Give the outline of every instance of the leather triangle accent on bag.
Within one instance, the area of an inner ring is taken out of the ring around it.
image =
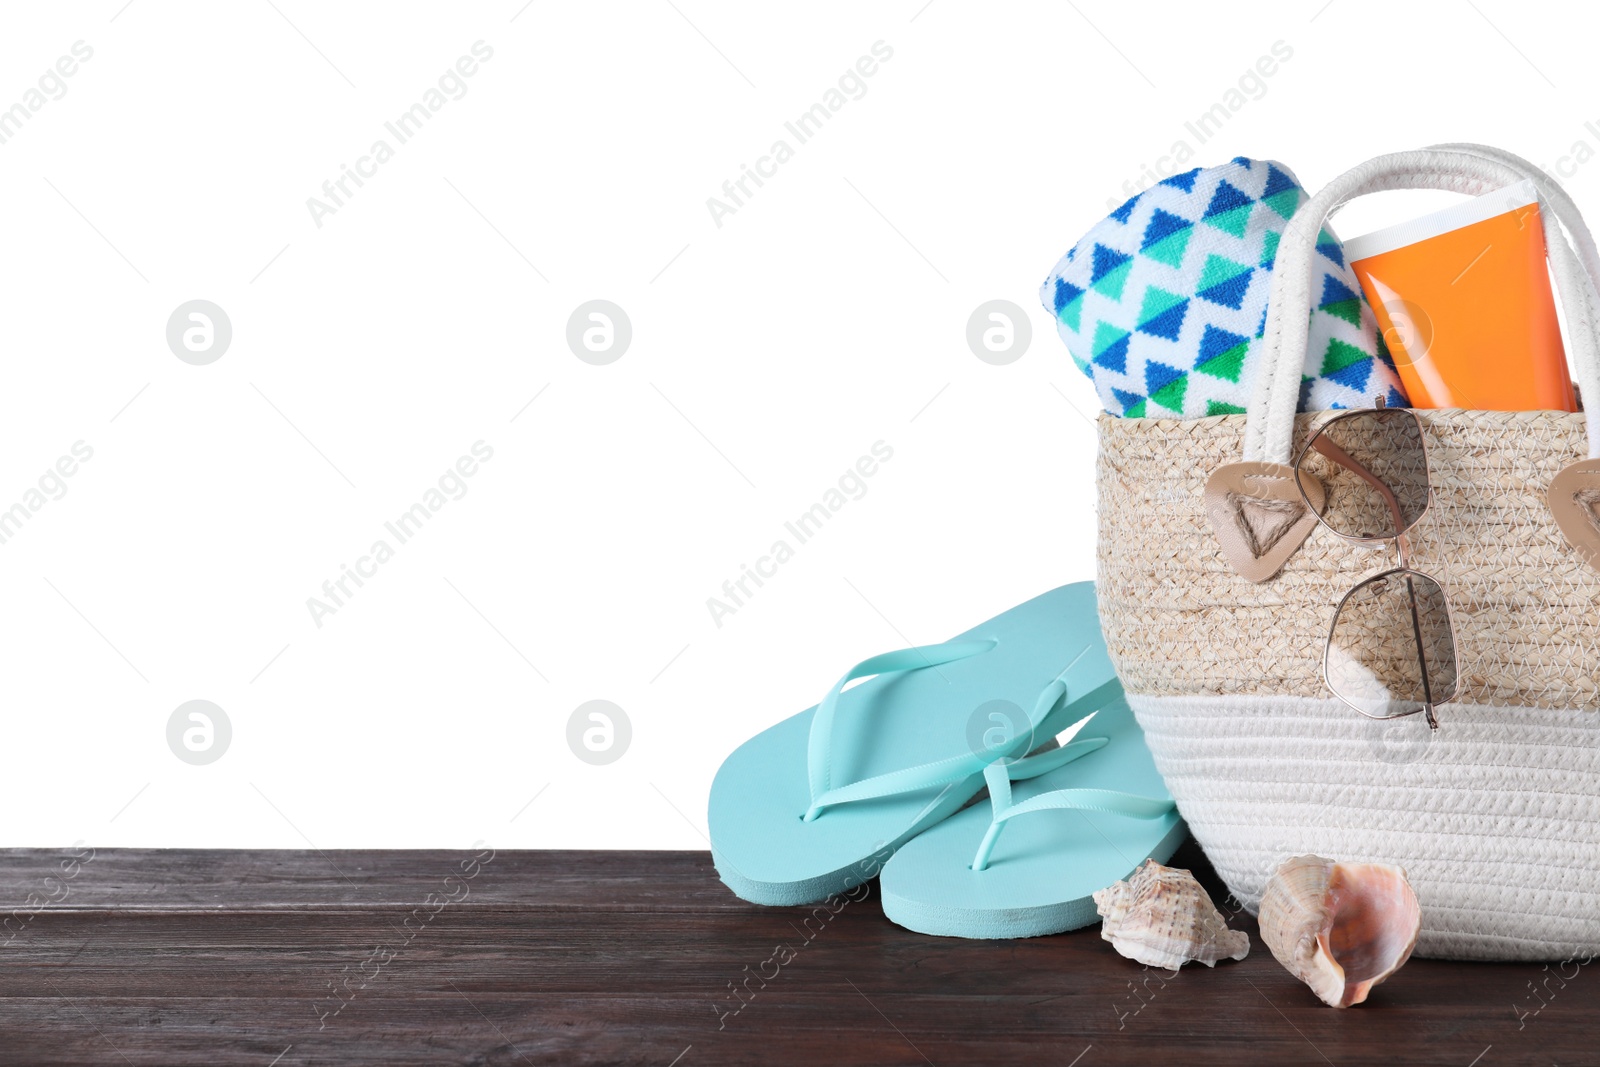
[[[1573,550],[1590,566],[1600,570],[1600,458],[1572,463],[1565,467],[1553,478],[1547,493],[1547,502],[1555,522]]]
[[[1203,496],[1205,509],[1225,558],[1242,577],[1258,584],[1275,576],[1314,529],[1326,500],[1322,483],[1308,474],[1301,475],[1306,488],[1303,496],[1291,466],[1261,462],[1243,462],[1219,467],[1207,480]]]
[[[1239,520],[1239,525],[1255,558],[1259,558],[1272,550],[1307,511],[1303,501],[1263,500],[1229,492],[1228,499]]]

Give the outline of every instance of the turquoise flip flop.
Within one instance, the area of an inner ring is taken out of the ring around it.
[[[1098,917],[1092,893],[1128,876],[1149,857],[1165,863],[1188,833],[1161,779],[1130,709],[1118,690],[1063,748],[1018,759],[999,758],[984,769],[990,803],[975,805],[911,840],[882,868],[880,885],[884,913],[896,923],[917,932],[980,939],[1024,937],[1063,932],[1091,924]]]
[[[712,783],[708,816],[713,859],[721,879],[740,897],[759,904],[790,905],[821,901],[873,879],[899,846],[958,811],[984,786],[983,769],[998,758],[1023,755],[1120,691],[1101,636],[1092,583],[1076,583],[1043,594],[944,643],[873,656],[849,670],[818,705],[789,718],[748,740],[725,760]],[[848,682],[878,675],[847,690]]]

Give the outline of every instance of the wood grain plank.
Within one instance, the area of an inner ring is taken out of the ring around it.
[[[15,902],[0,950],[0,1064],[275,1064],[673,1064],[1052,1064],[1247,1063],[1465,1067],[1600,1063],[1600,982],[1586,967],[1564,980],[1539,966],[1415,961],[1357,1010],[1323,1008],[1254,941],[1247,960],[1167,974],[1119,958],[1093,929],[1023,941],[974,942],[914,935],[886,921],[873,895],[818,917],[808,908],[761,909],[738,901],[720,885],[705,853],[500,852],[465,879],[467,852],[205,852],[130,850],[100,851],[66,877],[61,850],[0,851],[0,899]],[[454,870],[467,890],[440,903],[444,873]],[[1179,856],[1223,894],[1192,846]],[[780,944],[794,953],[781,968],[765,964]],[[1233,923],[1255,935],[1254,922],[1242,914]]]
[[[708,854],[695,852],[358,850],[329,851],[269,850],[92,849],[81,846],[75,849],[0,849],[0,914],[33,903],[55,911],[112,907],[129,910],[337,910],[416,906],[430,893],[453,893],[446,880],[468,883],[473,906],[546,909],[580,908],[604,912],[637,910],[694,912],[736,910],[747,907],[719,884]]]

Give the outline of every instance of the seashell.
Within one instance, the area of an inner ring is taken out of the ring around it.
[[[1148,860],[1127,879],[1092,894],[1100,915],[1104,917],[1101,934],[1121,955],[1147,965],[1174,970],[1192,959],[1212,968],[1220,958],[1244,959],[1249,951],[1249,934],[1229,929],[1206,891],[1187,870],[1165,867],[1152,859]]]
[[[1420,906],[1402,868],[1376,863],[1340,863],[1315,856],[1302,856],[1285,861],[1268,882],[1259,907],[1260,934],[1276,959],[1331,1007],[1346,1007],[1364,1002],[1371,988],[1385,980],[1408,960],[1418,940],[1421,924]]]

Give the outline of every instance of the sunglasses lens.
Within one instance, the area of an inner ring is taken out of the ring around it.
[[[1451,624],[1442,588],[1432,579],[1415,571],[1395,570],[1362,581],[1341,605],[1330,632],[1326,663],[1327,681],[1334,693],[1364,713],[1375,718],[1389,718],[1421,712],[1426,704],[1440,705],[1454,699],[1457,686],[1457,668]]]
[[[1297,478],[1302,466],[1321,481],[1327,492],[1327,506],[1322,518],[1333,531],[1354,538],[1393,538],[1406,531],[1419,520],[1429,504],[1429,485],[1427,463],[1420,423],[1411,411],[1398,408],[1381,408],[1340,417],[1323,427],[1311,441],[1297,469]]]

